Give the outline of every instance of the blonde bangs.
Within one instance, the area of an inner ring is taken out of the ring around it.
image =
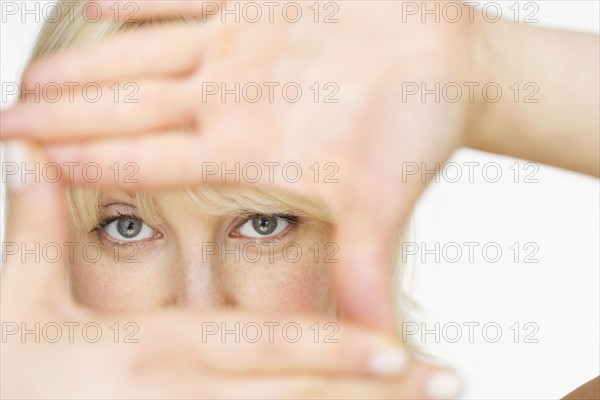
[[[307,217],[312,217],[328,223],[333,222],[330,214],[325,206],[317,204],[307,199],[298,196],[280,192],[266,192],[262,190],[253,188],[226,188],[202,187],[194,189],[188,189],[180,194],[184,201],[188,202],[193,208],[202,210],[203,214],[219,217],[236,215],[241,212],[267,214],[290,214]]]
[[[99,204],[100,194],[98,188],[80,187],[70,187],[68,191],[68,208],[71,219],[71,229],[76,235],[80,236],[92,230],[98,224],[100,216],[100,202]]]
[[[183,207],[191,213],[214,217],[231,217],[246,214],[289,214],[298,216],[315,218],[329,224],[333,223],[331,215],[325,206],[295,195],[277,192],[267,192],[252,188],[233,188],[227,187],[219,188],[203,186],[196,188],[188,188],[176,191],[160,192],[162,198],[168,197],[167,201],[175,206]],[[97,188],[83,187],[72,187],[69,191],[69,206],[73,231],[78,234],[83,234],[89,232],[97,226],[101,218],[102,208],[104,201],[102,191]],[[136,207],[140,217],[149,225],[158,225],[165,222],[161,215],[156,199],[156,193],[133,192],[129,192],[132,205]]]

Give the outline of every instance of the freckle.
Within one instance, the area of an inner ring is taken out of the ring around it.
[[[176,306],[178,301],[176,296],[173,296],[164,300],[163,299],[162,306],[164,308],[168,308],[174,306]]]
[[[238,305],[238,301],[234,298],[229,295],[225,295],[225,297],[224,302],[226,307],[235,307]]]
[[[314,310],[320,307],[322,302],[328,292],[328,287],[327,282],[322,275],[316,269],[303,266],[304,267],[285,277],[281,282],[279,293],[279,301],[294,309],[309,310]]]

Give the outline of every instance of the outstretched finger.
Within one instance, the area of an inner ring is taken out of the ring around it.
[[[253,315],[239,311],[216,312],[199,317],[176,311],[158,314],[154,321],[143,327],[144,335],[140,340],[151,346],[154,339],[162,342],[154,351],[162,352],[176,356],[183,351],[198,360],[198,365],[217,371],[233,373],[287,373],[297,371],[328,374],[350,374],[358,376],[397,377],[404,375],[415,361],[402,343],[383,333],[355,324],[326,319],[322,316],[300,315]]]
[[[152,131],[174,126],[188,126],[193,123],[194,104],[190,98],[192,95],[186,81],[181,79],[160,79],[135,82],[119,82],[109,86],[96,85],[90,89],[80,90],[68,96],[58,93],[59,101],[54,103],[33,101],[27,101],[3,112],[1,126],[3,138],[33,138],[46,141],[56,141],[68,139],[85,140],[101,136],[110,136]]]
[[[338,262],[334,264],[334,275],[333,280],[337,300],[344,317],[358,322],[389,331],[396,331],[396,322],[394,296],[393,272],[396,267],[394,257],[394,239],[398,240],[398,235],[385,234],[384,227],[379,225],[373,215],[364,215],[370,213],[375,214],[374,209],[355,209],[338,223],[336,235],[336,242],[340,249]]]
[[[44,87],[49,84],[57,84],[62,86],[76,82],[83,86],[89,82],[100,83],[112,83],[124,80],[138,80],[144,78],[182,75],[191,72],[201,62],[203,45],[207,42],[215,27],[193,25],[185,23],[160,26],[149,26],[127,32],[121,32],[113,37],[105,39],[100,42],[83,45],[54,54],[31,65],[24,73],[22,87],[30,91],[37,87]]]
[[[69,165],[75,162],[78,166],[93,165],[102,172],[89,177],[77,170],[69,178],[70,183],[120,187],[130,189],[165,189],[189,186],[227,184],[260,186],[267,189],[288,191],[303,196],[311,196],[311,185],[296,180],[297,172],[307,170],[314,161],[292,160],[282,158],[279,154],[279,144],[256,140],[244,143],[244,146],[234,145],[238,142],[236,135],[223,131],[206,132],[201,135],[179,131],[166,131],[148,135],[75,143],[48,145],[46,149],[52,161],[60,165]]]
[[[102,1],[98,3],[102,16],[106,19],[116,18],[129,21],[139,19],[151,19],[155,17],[174,16],[202,16],[204,20],[210,18],[218,13],[222,6],[227,0],[217,1],[204,1],[196,0],[192,1],[186,0],[178,0],[138,1],[129,1],[115,0],[113,1]],[[117,14],[116,10],[124,10]]]
[[[2,168],[4,181],[8,186],[8,220],[6,230],[6,239],[2,241],[3,275],[3,291],[19,293],[19,298],[28,298],[27,294],[38,297],[53,293],[66,293],[65,282],[67,250],[65,246],[68,242],[68,219],[64,186],[44,179],[39,173],[46,162],[40,150],[32,145],[16,142],[5,144],[5,157]]]

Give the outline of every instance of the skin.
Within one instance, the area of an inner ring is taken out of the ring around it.
[[[166,193],[153,196],[164,224],[145,228],[132,238],[126,238],[116,230],[117,221],[74,240],[84,245],[89,243],[102,250],[100,259],[92,263],[88,262],[95,256],[84,256],[84,252],[76,252],[71,270],[72,288],[75,298],[83,304],[104,312],[125,311],[139,311],[164,307],[180,306],[202,311],[222,307],[235,307],[264,312],[314,312],[336,318],[335,302],[330,289],[329,263],[324,262],[325,254],[315,254],[314,243],[320,248],[331,238],[331,226],[313,218],[304,218],[296,224],[287,222],[282,218],[278,219],[278,226],[288,226],[276,235],[254,238],[259,235],[241,209],[238,217],[208,217],[181,206],[174,195]],[[101,217],[115,218],[122,214],[142,218],[132,198],[124,191],[112,190],[102,193]],[[296,259],[298,247],[302,256]]]
[[[281,324],[292,321],[301,325],[307,333],[317,320],[321,325],[329,322],[321,315],[311,317],[310,309],[331,313],[331,299],[323,298],[319,284],[309,290],[318,290],[319,302],[306,295],[305,285],[298,286],[295,280],[293,286],[304,290],[278,291],[269,286],[269,307],[254,294],[233,300],[260,308],[273,308],[273,301],[278,300],[277,311],[268,312],[266,316],[241,310],[236,312],[209,312],[201,308],[215,305],[215,298],[233,298],[235,290],[223,290],[200,302],[176,298],[172,279],[158,279],[164,286],[159,296],[142,305],[130,304],[139,313],[129,314],[113,307],[117,301],[98,289],[106,275],[91,277],[98,265],[74,267],[75,301],[67,296],[64,281],[67,270],[66,262],[24,261],[18,253],[8,256],[2,271],[2,321],[10,323],[17,321],[60,323],[75,321],[98,323],[107,333],[117,320],[121,327],[132,321],[139,326],[139,345],[125,346],[113,343],[104,335],[100,346],[91,346],[85,341],[40,344],[11,335],[12,340],[2,344],[2,371],[2,396],[13,398],[51,397],[55,398],[124,397],[214,398],[219,397],[282,398],[314,397],[415,398],[440,397],[439,387],[431,388],[431,379],[447,370],[403,356],[402,343],[392,336],[349,322],[340,321],[340,331],[348,332],[335,344],[315,343],[306,335],[298,347],[281,339],[271,342],[264,339],[258,343],[218,341],[202,342],[200,333],[205,322],[224,322],[229,325],[246,322],[276,321]],[[7,231],[7,241],[35,247],[36,243],[62,243],[71,239],[66,229],[64,187],[60,184],[28,182],[25,187],[14,181],[10,183],[12,208]],[[46,157],[35,144],[29,143],[22,152],[12,150],[7,160],[47,163]],[[382,351],[398,359],[407,358],[407,367],[395,366],[394,371],[373,369],[371,359]],[[181,253],[171,252],[179,261],[179,275],[191,270],[184,249]],[[170,243],[181,242],[186,232],[173,229]],[[194,234],[199,230],[210,231],[210,222],[204,221],[193,226]],[[230,280],[229,284],[248,293],[251,285]],[[166,302],[181,303],[184,307],[153,308]],[[316,281],[312,273],[300,278],[300,283]],[[186,292],[198,294],[199,288],[184,284]],[[195,284],[207,287],[207,280],[196,276]],[[453,396],[460,389],[456,386],[442,395]],[[36,386],[28,384],[32,376],[36,376]],[[125,301],[125,290],[120,290],[120,301]],[[289,282],[293,273],[280,278]],[[304,314],[294,313],[296,309],[304,310]],[[172,264],[158,263],[162,268]],[[165,169],[173,164],[164,162]],[[320,229],[314,229],[313,239]],[[115,295],[115,285],[109,289]]]
[[[397,15],[402,15],[401,2],[341,3],[336,24],[315,24],[308,17],[295,24],[277,22],[222,24],[218,18],[209,18],[200,26],[173,26],[133,31],[94,45],[53,56],[30,67],[22,78],[26,84],[75,81],[105,83],[106,93],[114,83],[136,82],[140,90],[137,104],[116,104],[107,96],[93,105],[80,97],[51,104],[26,102],[3,113],[2,128],[6,138],[32,138],[54,144],[47,148],[56,162],[97,162],[106,170],[116,162],[134,162],[140,167],[136,188],[223,182],[219,176],[203,177],[201,163],[208,159],[228,163],[297,161],[306,173],[314,163],[334,163],[339,171],[337,184],[316,183],[309,173],[293,185],[280,178],[268,183],[265,175],[259,184],[276,186],[324,201],[336,219],[336,242],[340,244],[340,268],[334,268],[333,285],[339,305],[349,317],[386,329],[395,327],[389,282],[392,248],[398,233],[432,175],[404,175],[401,163],[423,163],[430,170],[438,163],[443,164],[456,149],[463,146],[542,162],[599,177],[600,173],[598,48],[597,36],[521,26],[511,21],[486,23],[477,12],[474,24],[464,17],[459,23],[412,18],[399,25]],[[202,99],[203,82],[296,82],[302,87],[333,80],[341,88],[338,104],[316,103],[306,95],[299,103],[275,102],[221,102],[219,96]],[[402,82],[426,82],[430,88],[437,82],[497,82],[507,93],[514,82],[531,82],[533,78],[540,89],[537,104],[514,102],[508,94],[495,104],[485,100],[480,90],[471,102],[465,94],[458,102],[422,101],[420,95],[403,100]],[[202,3],[139,2],[138,20],[161,14],[199,16]],[[177,163],[155,163],[164,152],[177,155]],[[581,71],[565,86],[562,74],[566,69]],[[108,173],[99,183],[115,185]],[[377,224],[378,231],[364,230],[365,224]],[[56,141],[87,141],[56,146]],[[162,111],[147,114],[148,104]],[[137,57],[121,57],[135,49]],[[102,136],[110,140],[88,141]],[[241,148],[230,143],[248,143]],[[131,148],[144,149],[132,154]],[[114,123],[102,124],[108,118]]]
[[[573,391],[566,395],[562,400],[592,400],[600,398],[600,377],[595,377],[597,378],[592,379]]]
[[[340,244],[340,265],[334,269],[333,285],[339,305],[350,318],[390,331],[394,322],[389,282],[390,246],[427,183],[417,175],[404,180],[399,166],[403,162],[423,162],[430,166],[445,162],[456,149],[463,146],[533,160],[600,177],[598,36],[527,27],[507,21],[496,23],[422,23],[417,19],[398,24],[398,3],[341,2],[340,24],[221,24],[213,18],[201,26],[159,28],[124,34],[101,44],[64,53],[34,65],[25,73],[25,82],[94,81],[109,84],[132,81],[139,83],[142,108],[152,103],[161,113],[143,113],[143,109],[106,103],[93,105],[83,102],[48,104],[21,104],[3,113],[2,130],[6,138],[34,139],[45,143],[51,158],[57,162],[96,161],[107,168],[116,161],[137,163],[140,167],[138,188],[196,184],[203,181],[199,173],[201,160],[255,162],[297,159],[306,169],[315,162],[336,162],[341,173],[339,185],[319,185],[306,179],[294,185],[279,181],[274,185],[325,201],[337,219],[336,241]],[[353,94],[336,104],[257,104],[204,102],[198,96],[203,81],[297,81],[307,88],[315,81],[333,80]],[[479,96],[472,102],[401,101],[401,82],[499,82],[503,88],[534,79],[541,89],[537,104],[514,103],[508,95],[498,103],[488,103]],[[164,14],[199,15],[199,2],[139,2],[138,18]],[[178,162],[158,165],[155,160],[164,153],[175,154]],[[564,71],[579,71],[565,85]],[[174,127],[191,127],[187,133],[173,133]],[[380,227],[375,233],[363,227],[374,225]],[[137,57],[121,57],[135,49]],[[250,142],[248,147],[230,146]],[[103,184],[114,185],[107,176]],[[109,117],[111,126],[101,123]],[[144,149],[132,154],[131,148]]]
[[[289,183],[277,175],[274,184],[280,189],[315,198],[329,206],[337,227],[335,241],[340,244],[340,263],[334,267],[334,288],[339,307],[350,317],[390,331],[396,326],[389,275],[393,260],[391,255],[400,229],[425,183],[413,175],[405,183],[398,162],[416,160],[433,164],[448,157],[461,143],[472,105],[464,101],[454,104],[410,101],[399,106],[402,90],[401,81],[478,81],[478,72],[469,52],[471,48],[470,26],[463,24],[422,24],[418,21],[400,25],[393,16],[401,13],[400,2],[380,2],[367,8],[363,2],[341,3],[337,24],[315,24],[309,19],[294,25],[284,22],[227,25],[214,18],[202,25],[169,27],[126,33],[95,46],[52,57],[25,72],[23,81],[63,81],[58,64],[69,64],[66,81],[99,82],[135,81],[139,88],[139,103],[117,104],[107,97],[92,105],[76,95],[74,101],[57,102],[51,113],[46,105],[27,102],[6,112],[2,119],[2,131],[29,138],[63,140],[76,138],[121,135],[119,141],[101,141],[86,145],[67,145],[50,153],[53,159],[76,161],[92,158],[106,170],[117,161],[127,160],[140,166],[137,187],[191,185],[204,182],[201,163],[207,160],[227,163],[298,162],[304,172],[299,182]],[[223,102],[213,96],[204,102],[201,95],[203,82],[295,82],[307,89],[315,82],[334,82],[348,94],[337,103],[315,103],[311,96],[304,96],[298,103],[270,102],[265,95],[259,103]],[[308,172],[314,163],[337,165],[337,184],[317,180]],[[133,48],[140,50],[138,57],[111,62],[118,47],[121,55]],[[162,153],[177,154],[178,163],[155,163]],[[91,65],[102,64],[103,70],[80,68],[82,58]],[[400,46],[397,38],[420,38]],[[116,184],[105,174],[98,184]],[[209,176],[208,183],[221,183],[220,176]],[[150,103],[162,112],[146,113]],[[32,112],[41,118],[24,118],[23,114]],[[182,13],[195,11],[180,3]],[[259,184],[266,184],[269,176],[264,173]],[[356,48],[364,52],[357,63]],[[255,37],[265,37],[257,48]],[[150,131],[164,134],[139,136]],[[299,106],[303,111],[301,117],[295,114]],[[140,46],[150,41],[157,46]],[[132,153],[131,147],[144,150]],[[117,182],[130,189],[133,185]],[[111,120],[110,126],[99,121]],[[363,228],[375,225],[377,230]]]
[[[240,307],[215,308],[213,304],[188,303],[188,307],[162,307],[163,297],[151,296],[147,286],[142,295],[152,298],[151,304],[140,304],[112,284],[109,294],[96,289],[96,294],[84,300],[90,303],[100,299],[110,305],[113,294],[120,292],[121,300],[137,311],[110,312],[95,310],[72,300],[67,288],[68,257],[36,257],[8,251],[1,276],[0,317],[3,329],[0,357],[0,389],[2,398],[221,398],[299,398],[303,397],[346,398],[429,398],[428,383],[432,376],[444,370],[409,358],[406,368],[379,373],[370,367],[371,356],[382,352],[401,352],[402,346],[391,337],[349,322],[337,321],[336,342],[324,342],[325,326],[332,318],[305,309],[328,309],[328,299],[318,301],[276,291],[272,294],[291,303],[296,307],[280,307],[277,311],[251,312]],[[9,181],[11,211],[7,226],[6,243],[18,243],[29,249],[73,241],[68,230],[65,187],[59,183]],[[235,336],[207,335],[206,325],[229,328],[250,325],[267,326],[274,324],[296,324],[303,333],[297,341],[287,340],[283,334],[262,334],[258,340],[236,340]],[[30,145],[21,150],[21,158],[14,157],[14,150],[6,156],[33,169],[34,163],[48,163],[38,147]],[[96,341],[95,330],[85,337],[82,326],[92,323],[103,333]],[[315,340],[311,330],[317,322],[324,340]],[[239,302],[257,305],[262,298],[249,296]],[[56,340],[55,330],[44,330],[48,324],[61,327],[61,336]],[[80,264],[79,268],[96,273],[99,265]],[[140,282],[131,282],[126,289],[131,291],[141,288]],[[23,334],[23,330],[35,331],[35,323],[40,323],[37,340],[34,333]],[[112,270],[124,266],[113,263],[105,263]],[[154,280],[168,288],[171,280]],[[99,283],[95,280],[89,279],[87,289]],[[200,231],[211,224],[198,224]],[[155,269],[170,264],[155,263]],[[67,247],[61,246],[62,254],[68,254]],[[69,333],[68,326],[74,326],[73,335]],[[256,286],[257,280],[243,285]],[[196,279],[197,284],[207,284],[201,279]],[[292,308],[304,309],[301,315]],[[17,331],[8,332],[9,327],[16,327]],[[115,339],[115,326],[120,335]]]

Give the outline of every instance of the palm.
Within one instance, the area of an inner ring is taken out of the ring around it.
[[[473,81],[474,68],[470,59],[469,29],[463,24],[398,23],[401,2],[349,2],[340,7],[334,24],[315,23],[307,18],[296,24],[284,22],[223,24],[216,18],[201,26],[171,27],[138,32],[114,39],[112,45],[86,50],[94,68],[69,68],[69,76],[60,76],[61,57],[30,69],[27,80],[126,82],[135,81],[140,87],[138,104],[25,104],[12,112],[14,131],[54,140],[58,137],[76,138],[119,133],[142,133],[162,131],[170,135],[149,135],[92,144],[88,147],[63,145],[53,149],[53,157],[61,161],[90,158],[108,167],[118,161],[139,164],[139,187],[194,184],[221,181],[222,174],[206,175],[205,163],[215,161],[231,169],[238,161],[242,166],[252,164],[299,162],[302,178],[298,181],[281,172],[272,176],[263,169],[261,182],[325,201],[335,219],[341,251],[337,276],[340,304],[348,316],[390,328],[393,322],[388,267],[393,243],[414,202],[425,187],[421,172],[445,161],[461,143],[470,105],[464,95],[461,102],[436,101],[435,96],[407,95],[407,85],[431,88],[440,83]],[[126,49],[138,49],[146,63],[110,59]],[[52,120],[23,118],[29,111],[53,116]],[[160,40],[162,55],[146,46],[147,41]],[[173,155],[172,161],[156,163],[167,154]],[[3,126],[4,133],[11,134],[10,121]],[[222,96],[224,87],[237,93]],[[197,134],[177,131],[183,126]],[[415,165],[418,173],[406,174]],[[114,122],[109,126],[102,123],[107,119]]]

